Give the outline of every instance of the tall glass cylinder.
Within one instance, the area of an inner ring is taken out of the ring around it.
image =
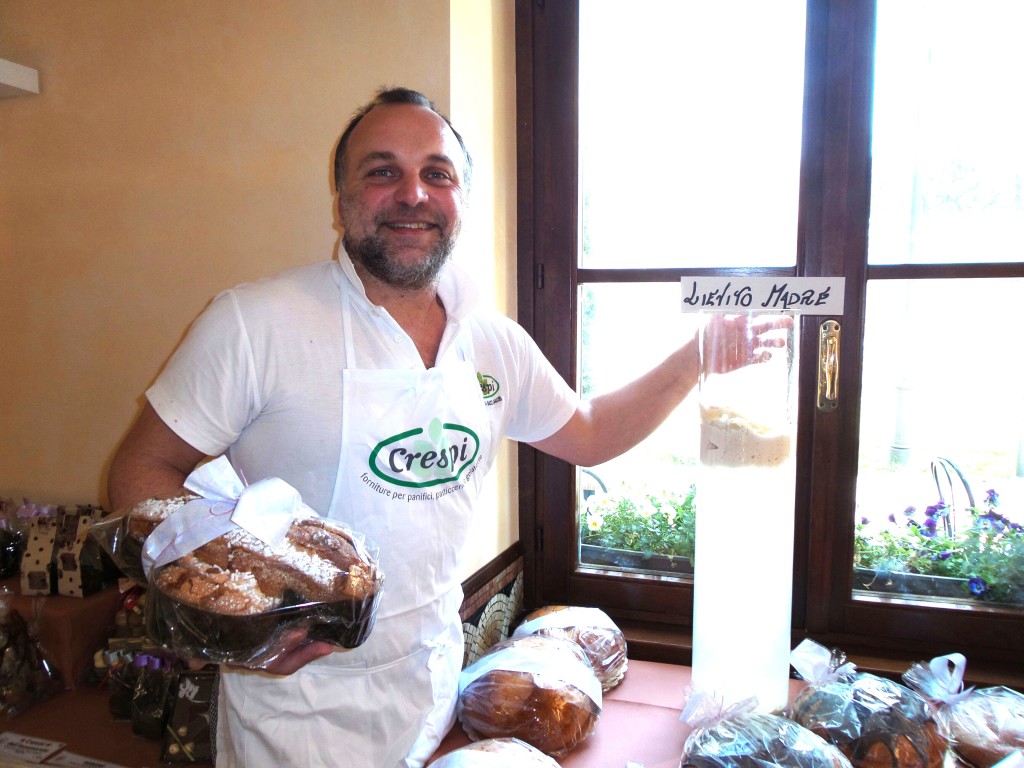
[[[795,479],[795,436],[797,396],[797,322],[791,315],[750,313],[743,315],[707,315],[701,332],[699,393],[701,426],[697,496],[692,679],[693,690],[713,694],[727,705],[756,696],[760,712],[780,711],[787,703],[790,653]]]

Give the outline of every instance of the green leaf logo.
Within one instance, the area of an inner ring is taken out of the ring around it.
[[[483,395],[486,401],[493,398],[498,394],[500,388],[500,383],[492,376],[477,372],[477,378]]]

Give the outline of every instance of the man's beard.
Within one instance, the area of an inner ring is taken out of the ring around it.
[[[441,271],[451,256],[455,243],[454,239],[443,234],[438,242],[426,253],[426,257],[420,262],[413,264],[403,264],[390,257],[387,245],[382,237],[375,234],[353,241],[347,234],[343,238],[343,246],[352,260],[361,263],[371,275],[382,282],[395,288],[418,291],[435,284]]]

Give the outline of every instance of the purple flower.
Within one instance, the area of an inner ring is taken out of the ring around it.
[[[908,517],[912,517],[916,512],[916,508],[913,506],[908,506],[904,511],[904,516]]]
[[[938,553],[937,558],[939,560],[948,560],[952,555],[951,551],[946,550]]]
[[[896,519],[895,514],[891,513],[888,517],[889,522],[896,524]]]
[[[995,489],[990,489],[986,492],[985,503],[988,505],[994,507],[999,505],[999,496]]]
[[[934,537],[936,534],[937,523],[935,517],[928,517],[925,521],[921,530],[921,534],[926,537]]]
[[[926,509],[925,514],[927,518],[932,519],[938,514],[938,507],[935,505],[929,505]]]
[[[981,596],[987,592],[988,588],[987,583],[981,577],[972,577],[968,583],[969,588],[972,595]]]
[[[978,529],[984,531],[1000,531],[1004,529],[1004,525],[1002,516],[996,513],[987,513],[978,516],[976,523]]]
[[[867,516],[862,516],[860,521],[862,525],[868,525],[870,522],[869,518],[865,517]]]

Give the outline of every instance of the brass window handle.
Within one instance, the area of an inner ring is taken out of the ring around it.
[[[840,353],[840,325],[838,321],[832,320],[826,320],[821,325],[819,331],[819,350],[817,400],[817,408],[822,411],[831,411],[836,409],[838,405],[838,384]]]

